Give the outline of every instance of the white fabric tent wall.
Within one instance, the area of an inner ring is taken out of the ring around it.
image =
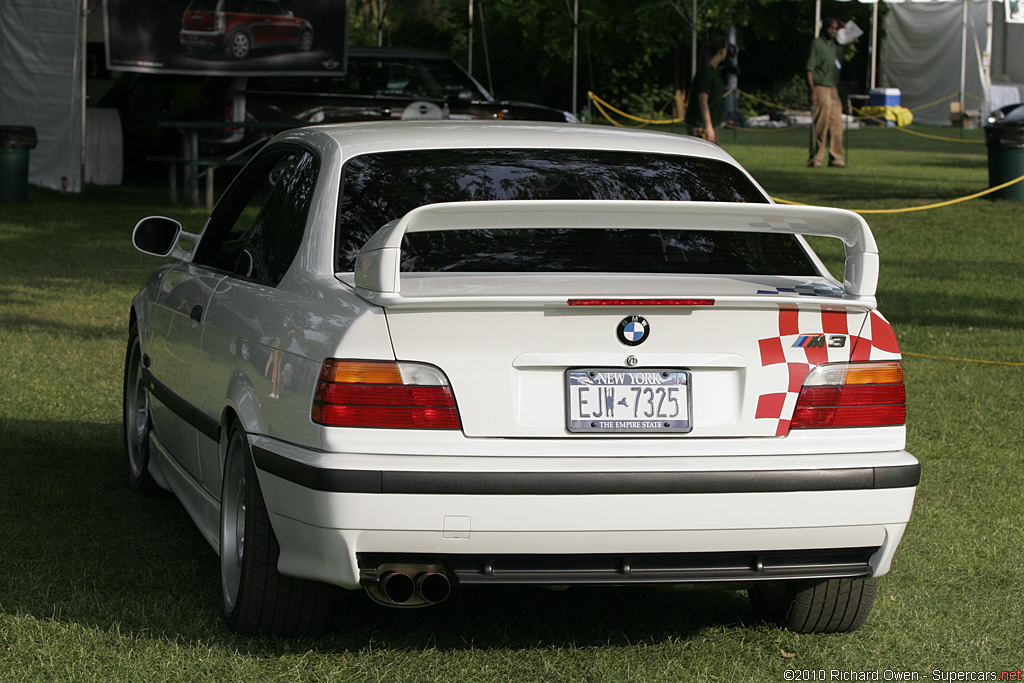
[[[81,190],[82,172],[82,80],[77,50],[80,43],[80,6],[78,0],[0,0],[0,125],[34,126],[39,145],[30,152],[29,183],[47,188],[77,192]]]
[[[964,2],[915,2],[891,5],[884,22],[885,35],[880,52],[882,86],[899,88],[902,93],[902,104],[912,110],[960,92],[961,52]],[[1024,25],[1005,24],[1002,2],[994,5],[991,70],[993,81],[1024,82]],[[978,57],[985,52],[988,5],[983,2],[967,2],[967,41],[965,79],[966,108],[984,110],[985,87]],[[938,125],[949,124],[949,103],[945,102],[915,111],[915,122]]]
[[[858,0],[875,6],[873,16],[878,17],[877,4],[881,1],[890,6],[884,22],[885,36],[878,58],[872,55],[872,69],[880,62],[881,76],[877,81],[873,69],[869,77],[872,84],[902,89],[902,105],[915,110],[915,122],[932,124],[950,124],[948,99],[962,101],[966,109],[980,109],[985,116],[990,108],[985,96],[993,94],[987,86],[993,84],[1001,91],[998,97],[991,97],[994,108],[1015,101],[1024,101],[1024,24],[1006,24],[1003,0]],[[879,26],[872,20],[870,48],[873,53]],[[816,0],[816,25],[820,26],[821,0]],[[937,100],[945,101],[923,109],[917,109]],[[1016,89],[1021,99],[1012,94]]]

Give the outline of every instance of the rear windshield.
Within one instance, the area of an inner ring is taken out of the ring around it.
[[[613,151],[513,149],[393,151],[359,156],[345,163],[338,218],[336,271],[351,272],[360,247],[381,227],[422,205],[441,202],[543,199],[611,199],[746,202],[767,203],[766,198],[738,168],[715,159]],[[817,276],[818,272],[797,240],[791,235],[686,230],[574,229],[485,229],[407,234],[402,247],[402,270],[408,272],[584,272],[745,274]]]
[[[213,12],[218,10],[217,6],[220,0],[192,0],[187,7],[186,12]]]

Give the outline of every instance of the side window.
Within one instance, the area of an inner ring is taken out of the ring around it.
[[[275,287],[284,276],[293,261],[301,243],[318,174],[318,162],[310,152],[291,149],[275,151],[264,155],[248,167],[215,209],[199,244],[193,262],[218,270]]]
[[[287,11],[281,6],[279,2],[264,0],[258,0],[257,5],[257,9],[259,14],[274,16],[283,16],[287,14]]]

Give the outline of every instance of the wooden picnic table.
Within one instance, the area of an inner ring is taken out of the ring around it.
[[[206,208],[212,208],[214,191],[213,182],[215,169],[221,166],[242,165],[266,140],[262,137],[227,155],[203,157],[199,153],[199,141],[201,133],[242,129],[277,133],[281,131],[309,125],[306,121],[291,120],[287,121],[238,121],[158,121],[157,126],[177,130],[182,138],[182,157],[148,157],[153,161],[160,161],[169,164],[169,181],[172,204],[177,202],[177,166],[181,164],[183,185],[187,203],[194,207],[200,207],[199,176],[205,174],[206,186]]]

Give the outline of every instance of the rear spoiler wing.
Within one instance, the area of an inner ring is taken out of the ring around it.
[[[400,219],[387,224],[371,237],[360,250],[355,265],[355,283],[357,287],[374,293],[393,294],[400,292],[401,239],[408,233],[455,230],[516,228],[535,229],[577,228],[582,229],[681,229],[777,233],[833,237],[845,244],[844,288],[846,295],[859,298],[875,296],[879,271],[877,245],[868,225],[860,215],[846,210],[809,206],[790,206],[756,203],[606,200],[513,200],[441,203],[426,205],[413,210]]]

